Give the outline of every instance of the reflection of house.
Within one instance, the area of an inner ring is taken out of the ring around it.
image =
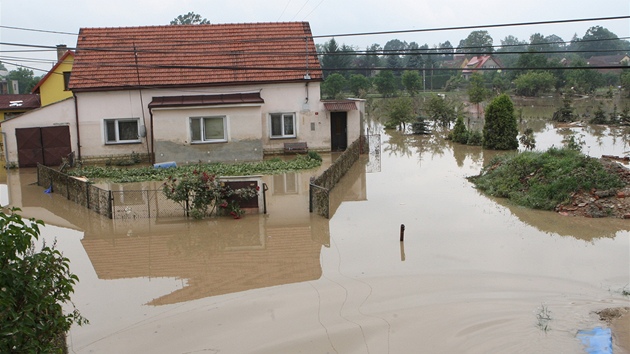
[[[175,229],[165,225],[151,232],[120,236],[113,238],[102,238],[87,234],[82,243],[99,278],[108,279],[143,277],[173,277],[186,279],[187,283],[184,288],[154,300],[150,304],[157,305],[168,304],[259,288],[318,279],[321,275],[320,252],[323,244],[313,241],[310,225],[281,228],[263,228],[264,219],[250,215],[247,219],[236,221],[225,218],[202,226],[199,222],[186,225],[186,234],[181,232],[182,225],[175,225]]]
[[[46,110],[39,111],[30,118],[22,117],[7,125],[7,134],[13,135],[17,128],[32,128],[42,120],[53,119],[68,126],[70,137],[67,147],[85,160],[137,153],[148,156],[155,162],[175,161],[181,163],[251,161],[262,159],[264,153],[283,152],[285,143],[306,141],[309,149],[323,151],[340,150],[360,136],[364,102],[360,100],[348,100],[341,111],[338,104],[330,109],[320,98],[321,70],[308,22],[269,23],[139,27],[127,28],[83,28],[80,32],[69,86],[75,96],[71,111],[52,115]],[[9,145],[9,161],[18,161],[18,147],[13,139]]]
[[[476,72],[483,74],[485,69],[495,69],[500,70],[502,67],[498,59],[489,55],[482,56],[476,56],[469,59],[465,66],[464,70],[462,71],[462,75],[467,79]]]
[[[58,61],[54,66],[39,82],[33,89],[32,93],[40,95],[41,105],[44,106],[72,97],[72,92],[70,91],[68,86],[74,58],[74,52],[66,49],[65,45],[58,45]]]

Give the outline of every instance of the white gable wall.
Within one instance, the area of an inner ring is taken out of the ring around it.
[[[45,127],[52,126],[65,125],[69,126],[71,141],[71,151],[77,151],[76,136],[76,124],[74,103],[74,99],[68,99],[34,110],[30,111],[11,119],[3,121],[1,124],[4,139],[4,148],[7,155],[7,164],[18,163],[17,144],[15,130],[21,128]]]

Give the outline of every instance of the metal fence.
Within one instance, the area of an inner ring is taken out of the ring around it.
[[[330,192],[339,181],[359,158],[360,154],[364,154],[369,152],[369,145],[370,139],[366,136],[361,136],[351,144],[341,156],[331,164],[331,166],[319,176],[311,179],[309,193],[309,210],[327,218],[330,218]]]
[[[161,189],[131,190],[124,189],[116,190],[106,190],[93,185],[84,179],[71,176],[46,166],[38,165],[37,170],[37,184],[45,188],[47,192],[64,195],[67,199],[94,211],[111,219],[161,218],[168,217],[186,217],[188,214],[186,206],[178,203],[167,198]],[[255,188],[259,185],[256,181],[246,180],[234,180],[226,177],[225,183],[234,189],[249,187]],[[240,201],[241,207],[246,208],[259,208],[258,198],[253,198],[256,200]],[[263,182],[261,190],[263,201],[266,189],[266,185]],[[266,205],[262,209],[266,212]]]
[[[37,184],[45,188],[47,192],[65,195],[67,199],[94,211],[111,219],[113,216],[112,193],[108,190],[102,189],[93,185],[86,180],[70,176],[46,166],[38,164],[37,169]]]

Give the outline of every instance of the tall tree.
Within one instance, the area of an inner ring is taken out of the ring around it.
[[[7,77],[8,81],[16,80],[18,83],[19,92],[13,92],[16,94],[25,94],[30,93],[32,89],[36,86],[40,79],[40,77],[35,77],[33,71],[25,68],[20,67],[16,70],[10,71]]]
[[[402,67],[403,63],[402,56],[406,50],[408,45],[405,41],[401,41],[397,39],[394,39],[387,42],[383,48],[386,59],[386,64],[388,68],[397,68]]]
[[[333,73],[339,73],[345,77],[349,75],[348,71],[343,69],[348,69],[352,67],[353,57],[351,54],[352,48],[344,44],[340,47],[334,38],[332,38],[322,46],[323,52],[320,54],[322,67],[325,77]]]
[[[422,88],[422,80],[420,76],[417,71],[413,70],[409,70],[404,72],[401,78],[402,83],[406,90],[412,97],[416,95]]]
[[[479,116],[479,104],[485,100],[489,93],[487,89],[485,88],[484,84],[484,80],[483,76],[479,73],[474,73],[471,77],[469,81],[469,86],[467,91],[469,98],[470,102],[476,105],[477,116]]]
[[[357,55],[356,62],[357,71],[367,77],[371,77],[373,70],[381,65],[380,62],[381,58],[379,57],[379,53],[382,52],[382,47],[378,44],[375,43],[370,46],[366,47],[365,54],[366,55],[358,56]]]
[[[179,15],[170,22],[170,25],[197,25],[210,24],[210,21],[205,18],[202,18],[201,15],[197,14],[193,12],[188,13],[183,15]]]
[[[587,58],[591,56],[605,55],[622,54],[625,48],[623,41],[619,40],[618,36],[604,27],[598,26],[593,26],[588,29],[580,41],[577,42],[577,49],[585,52],[581,54],[583,57]],[[618,52],[610,52],[614,50]]]
[[[514,105],[507,94],[502,94],[494,99],[488,106],[486,111],[485,122],[483,129],[483,147],[496,150],[513,150],[518,148],[518,126],[516,118],[514,114]]]
[[[493,52],[493,40],[488,31],[484,30],[478,30],[470,33],[467,38],[461,41],[458,50],[464,53],[478,53],[489,54]]]
[[[441,58],[444,60],[453,60],[454,50],[453,46],[450,41],[447,40],[447,41],[438,45],[439,50],[442,54],[441,53]]]
[[[393,96],[396,91],[397,85],[396,78],[391,70],[382,70],[374,79],[376,87],[379,93],[385,97],[389,97]]]

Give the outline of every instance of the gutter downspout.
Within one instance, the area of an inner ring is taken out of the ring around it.
[[[151,129],[150,135],[151,135],[150,160],[151,164],[155,164],[155,160],[154,143],[154,136],[153,117],[153,113],[151,108],[149,108],[150,118],[150,131]]]
[[[78,102],[78,98],[75,92],[73,91],[74,102],[75,108],[75,118],[76,130],[77,150],[77,159],[80,160],[82,159],[81,152],[80,134],[79,123]]]

